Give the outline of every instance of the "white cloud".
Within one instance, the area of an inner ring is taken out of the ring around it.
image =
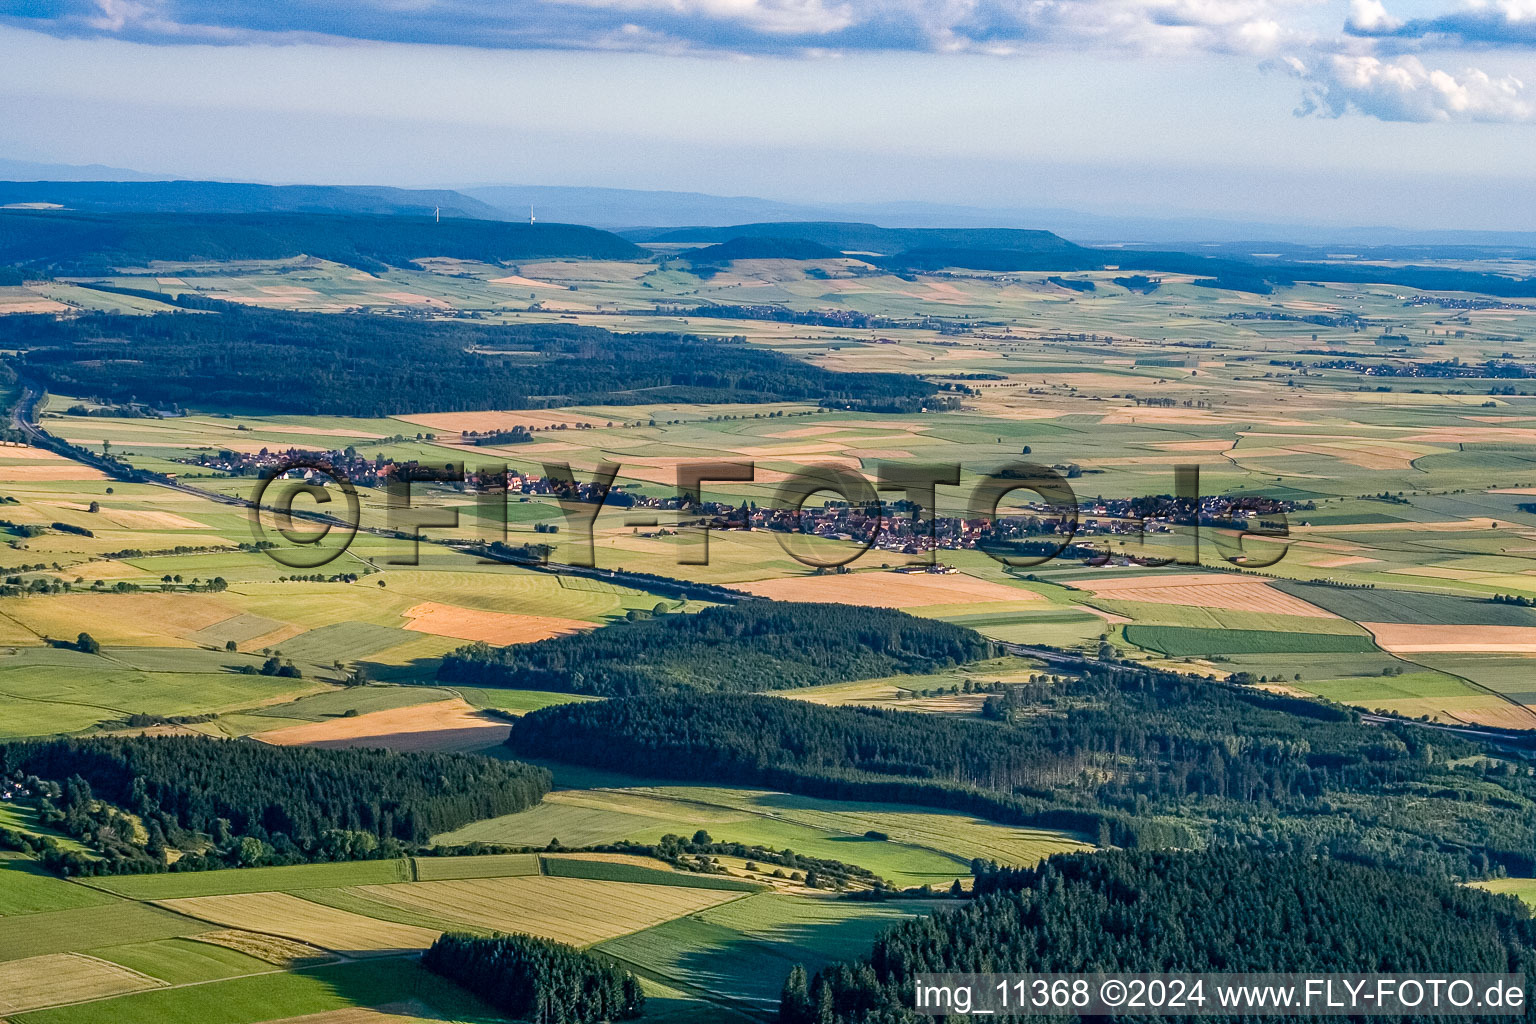
[[[1416,122],[1466,121],[1512,123],[1536,121],[1536,105],[1522,81],[1512,76],[1496,78],[1477,68],[1468,68],[1459,75],[1427,67],[1413,55],[1387,61],[1373,56],[1332,54],[1324,57],[1311,66],[1293,58],[1288,64],[1292,73],[1308,84],[1307,93],[1297,114],[1339,117],[1351,111],[1389,121]]]

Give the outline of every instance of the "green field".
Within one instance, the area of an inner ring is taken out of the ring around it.
[[[107,876],[90,880],[92,884],[109,891],[135,900],[152,900],[273,891],[283,891],[370,884],[383,884],[410,880],[410,868],[404,860],[364,861],[142,875]]]
[[[95,950],[92,955],[173,985],[189,984],[270,972],[274,965],[229,948],[190,939],[170,938]]]
[[[581,878],[638,884],[676,886],[746,892],[753,892],[762,889],[759,885],[741,880],[691,872],[679,872],[624,863],[564,857],[548,857],[543,859],[544,873],[558,877]]]
[[[1378,650],[1370,637],[1364,636],[1259,630],[1211,629],[1171,626],[1133,624],[1125,627],[1124,634],[1127,642],[1172,657],[1209,656],[1215,654],[1322,653],[1369,653]]]
[[[95,890],[63,880],[47,871],[39,864],[18,854],[0,851],[0,917],[7,917],[96,906],[113,902],[113,897]]]
[[[143,941],[192,935],[209,930],[208,924],[139,903],[118,902],[104,905],[30,914],[22,917],[6,918],[0,928],[0,961],[61,952],[82,951]]]

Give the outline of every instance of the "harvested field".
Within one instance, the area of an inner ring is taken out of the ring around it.
[[[190,940],[234,950],[262,961],[288,968],[330,961],[336,959],[329,953],[314,946],[273,935],[235,929],[205,932],[196,936]]]
[[[1336,618],[1332,613],[1272,588],[1263,579],[1212,573],[1206,574],[1159,575],[1075,581],[1072,585],[1090,592],[1097,598],[1213,608],[1318,618]]]
[[[380,921],[313,903],[287,893],[270,892],[235,895],[200,897],[162,901],[160,905],[173,911],[230,928],[265,933],[352,955],[380,955],[424,948],[434,941],[438,933],[429,929]]]
[[[0,1013],[11,1013],[64,1003],[77,1002],[159,987],[161,982],[116,964],[73,952],[32,957],[0,964]]]
[[[407,1002],[386,1004],[377,1008],[363,1007],[354,1007],[272,1021],[267,1024],[415,1024],[441,1020],[437,1013],[423,1003],[412,1000]]]
[[[961,574],[944,574],[879,572],[787,578],[735,585],[736,589],[779,600],[830,602],[869,607],[910,608],[928,605],[1039,601],[1043,599],[1035,593]]]
[[[201,530],[208,529],[207,525],[174,513],[165,511],[117,509],[103,509],[102,514],[114,524],[125,529],[140,530]]]
[[[1468,652],[1536,653],[1536,627],[1484,625],[1450,625],[1398,623],[1362,622],[1362,626],[1370,630],[1381,647],[1395,653]]]
[[[508,722],[473,707],[461,699],[456,699],[374,712],[351,717],[340,717],[258,733],[256,739],[282,746],[301,745],[325,748],[380,747],[397,751],[445,751],[481,749],[503,741],[509,732]]]
[[[21,465],[0,463],[0,482],[78,481],[99,480],[109,479],[104,473],[86,466],[60,460],[59,464],[45,464],[37,463]]]
[[[418,604],[404,612],[409,621],[405,628],[409,630],[471,641],[482,641],[500,646],[535,641],[591,628],[592,624],[580,620],[476,610],[431,601]]]
[[[585,946],[702,910],[741,896],[735,892],[667,885],[639,885],[579,878],[529,876],[525,877],[430,882],[361,887],[356,891],[369,899],[482,928],[531,934]]]

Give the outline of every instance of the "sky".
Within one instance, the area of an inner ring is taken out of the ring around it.
[[[1068,208],[1103,214],[1190,215],[1347,225],[1536,230],[1536,0],[289,0],[0,0],[0,157],[53,163],[102,164],[179,177],[398,185],[549,184],[697,191],[808,202],[917,200],[985,206]]]

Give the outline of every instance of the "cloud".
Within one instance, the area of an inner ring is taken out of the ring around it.
[[[1345,26],[1347,32],[1356,36],[1379,39],[1418,40],[1442,44],[1484,47],[1536,47],[1536,0],[1466,0],[1460,8],[1431,18],[1401,20],[1391,17],[1378,0],[1353,0],[1351,15]]]
[[[321,39],[446,44],[486,48],[548,48],[621,49],[797,55],[871,50],[1011,54],[1043,46],[1162,53],[1185,51],[1266,55],[1301,36],[1287,26],[1290,13],[1315,6],[1316,0],[353,0],[325,3],[275,3],[270,0],[226,0],[217,4],[188,0],[6,0],[0,3],[0,22],[67,36],[107,36],[145,42],[276,42]]]
[[[1387,61],[1373,56],[1330,54],[1310,66],[1295,57],[1283,62],[1290,73],[1308,85],[1298,116],[1338,117],[1354,112],[1393,122],[1438,122],[1459,121],[1515,123],[1536,121],[1536,105],[1522,81],[1512,76],[1495,78],[1477,68],[1468,68],[1459,75],[1427,67],[1413,55]]]

